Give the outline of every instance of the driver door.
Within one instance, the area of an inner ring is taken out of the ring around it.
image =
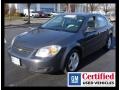
[[[87,26],[85,31],[84,32],[84,38],[83,43],[84,51],[83,49],[84,56],[86,56],[96,51],[97,49],[97,45],[100,38],[99,37],[99,31],[98,33],[95,27],[96,19],[95,21],[95,16],[90,16],[92,17],[89,17],[88,21],[86,26]]]

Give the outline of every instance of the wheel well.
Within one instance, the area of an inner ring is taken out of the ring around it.
[[[112,36],[113,34],[113,30],[111,28],[109,31],[109,35]]]
[[[113,35],[113,33],[109,33],[108,37],[107,38],[114,36]]]
[[[70,52],[75,49],[79,51],[79,54],[82,59],[83,53],[82,52],[82,48],[78,46],[76,46],[72,48],[68,53],[65,59],[64,66],[63,64],[63,68],[64,70],[66,66],[65,66],[67,61],[67,57]]]
[[[70,51],[74,49],[78,50],[81,57],[82,55],[82,48],[78,46],[74,46],[76,47],[73,47]]]

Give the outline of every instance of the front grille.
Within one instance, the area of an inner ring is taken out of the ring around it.
[[[33,49],[26,47],[21,46],[23,47],[20,46],[15,46],[15,45],[11,48],[13,48],[14,52],[22,55],[22,56],[26,56],[30,55],[33,51]]]

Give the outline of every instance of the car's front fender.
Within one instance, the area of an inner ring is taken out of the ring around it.
[[[82,49],[81,45],[79,43],[75,42],[69,45],[70,46],[65,47],[65,51],[60,64],[60,70],[64,70],[66,61],[66,58],[70,51],[75,48],[78,47],[81,49]]]

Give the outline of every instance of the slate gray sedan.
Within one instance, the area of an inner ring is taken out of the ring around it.
[[[32,31],[25,32],[15,37],[14,37],[8,50],[12,62],[16,65],[27,69],[30,71],[44,73],[52,73],[58,71],[68,72],[72,72],[77,70],[79,65],[81,65],[81,60],[85,60],[83,58],[92,53],[102,48],[104,48],[108,50],[111,48],[113,32],[113,27],[112,25],[107,18],[99,14],[62,14],[54,17],[42,25],[31,30]]]

